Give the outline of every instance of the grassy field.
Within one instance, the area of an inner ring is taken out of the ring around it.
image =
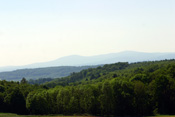
[[[96,117],[94,116],[68,116],[54,115],[20,115],[8,113],[0,113],[0,117]]]
[[[155,116],[148,116],[151,117],[175,117],[175,115],[157,115]]]
[[[55,115],[20,115],[8,113],[0,113],[0,117],[97,117],[95,116],[75,116],[77,115],[73,116],[69,116]],[[175,117],[175,115],[157,115],[155,116],[146,116],[149,117]]]

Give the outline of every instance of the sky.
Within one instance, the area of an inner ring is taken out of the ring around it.
[[[133,51],[148,52],[175,52],[175,0],[0,0],[0,66],[13,66],[22,65],[53,60],[64,56],[73,55],[91,56],[95,55],[120,52],[129,50]]]

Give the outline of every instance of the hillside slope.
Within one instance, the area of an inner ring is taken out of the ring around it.
[[[70,73],[74,72],[78,72],[84,69],[93,68],[98,66],[83,66],[79,67],[71,66],[61,66],[59,67],[49,67],[43,68],[27,69],[23,69],[7,72],[0,72],[0,79],[3,80],[13,80],[17,81],[22,79],[24,76],[26,79],[30,79],[47,78],[57,78],[64,77],[70,75]]]
[[[53,87],[60,85],[64,86],[69,84],[69,85],[73,84],[74,86],[76,83],[78,84],[83,82],[84,83],[98,82],[100,82],[106,79],[110,79],[117,78],[122,79],[124,78],[129,79],[133,77],[138,74],[143,73],[145,74],[153,72],[160,69],[167,69],[165,68],[171,65],[175,65],[175,60],[173,59],[169,60],[155,61],[139,62],[135,63],[122,62],[111,64],[107,64],[102,67],[103,66],[100,66],[96,68],[91,68],[84,70],[81,71],[77,73],[73,73],[69,76],[61,78],[57,78],[49,82],[45,83],[46,86]],[[175,71],[171,71],[174,72],[175,72]]]

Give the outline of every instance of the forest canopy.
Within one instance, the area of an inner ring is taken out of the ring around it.
[[[31,85],[23,78],[21,82],[7,81],[0,81],[0,112],[9,112],[21,114],[81,114],[86,113],[94,115],[136,115],[141,116],[141,115],[166,114],[175,114],[174,107],[175,109],[175,60],[164,60],[162,61],[143,62],[135,63],[130,63],[124,62],[106,65],[95,68],[90,68],[86,70],[83,70],[77,73],[73,73],[69,76],[62,78],[55,79],[49,82],[39,85],[35,84]]]

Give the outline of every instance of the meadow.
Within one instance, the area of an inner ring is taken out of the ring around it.
[[[0,113],[0,117],[97,117],[97,116],[76,116],[75,114],[74,116],[64,116],[64,115],[17,115],[17,114],[12,114],[12,113]],[[156,115],[156,116],[146,116],[146,117],[175,117],[175,115]],[[99,117],[99,116],[98,117]]]
[[[73,116],[69,116],[57,115],[20,115],[9,113],[0,113],[0,117],[97,117],[95,116],[75,116],[77,115]]]

